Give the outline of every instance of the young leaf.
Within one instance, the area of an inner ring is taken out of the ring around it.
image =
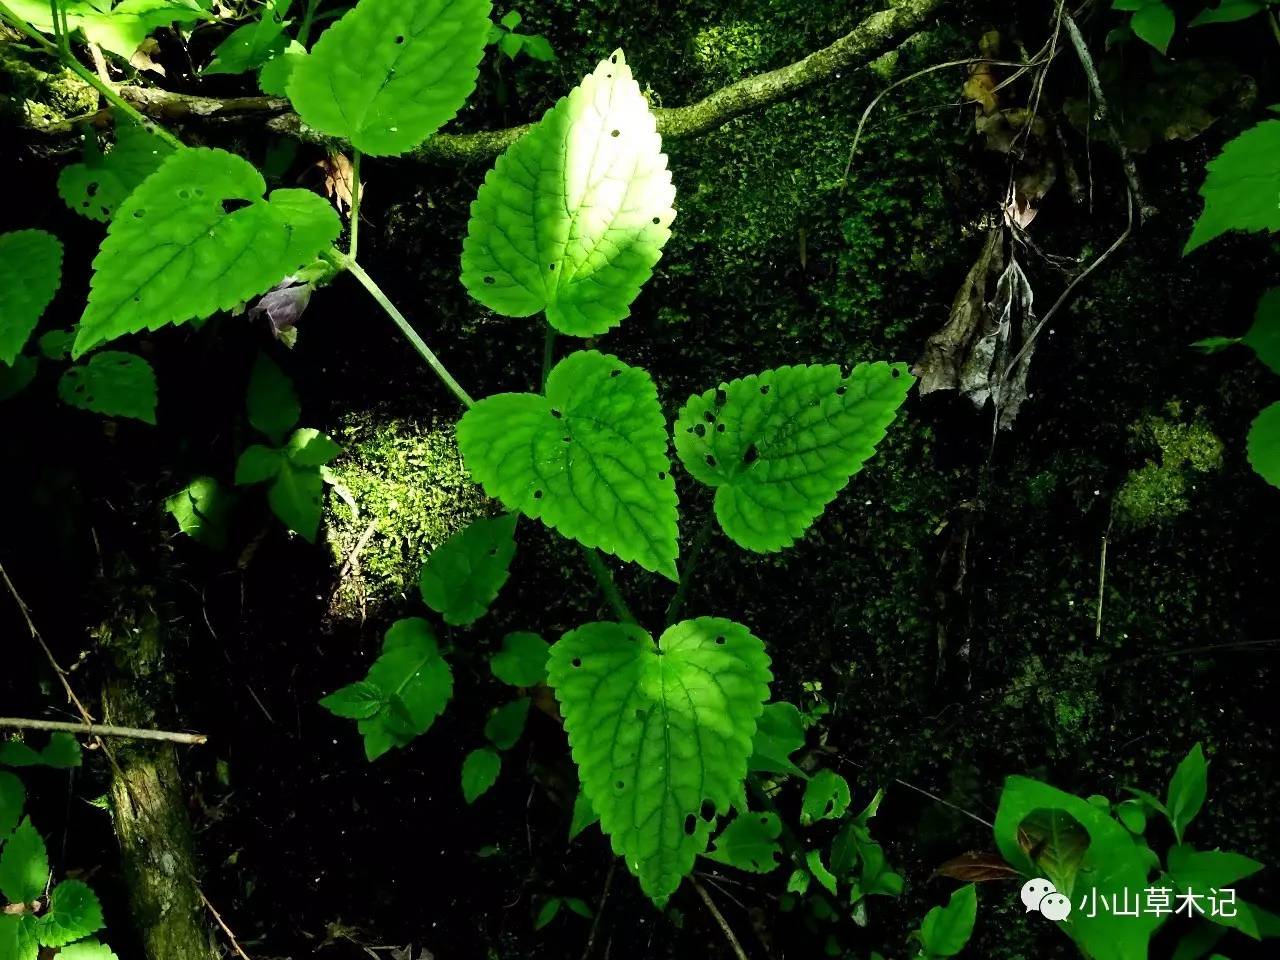
[[[1253,349],[1260,360],[1274,372],[1280,373],[1280,286],[1267,291],[1261,296],[1255,312],[1254,322],[1241,340]]]
[[[471,804],[493,786],[499,776],[501,765],[501,759],[499,754],[487,748],[470,751],[464,761],[461,774],[461,786],[466,803]]]
[[[475,86],[489,28],[490,0],[421,0],[412,4],[397,0],[362,0],[319,38],[308,57],[297,60],[286,84],[289,97],[304,122],[330,136],[347,139],[355,149],[370,155],[399,155],[415,147],[455,116]]]
[[[313,428],[300,428],[293,433],[285,447],[285,454],[294,465],[301,468],[319,468],[343,453],[342,448],[328,436]]]
[[[634,624],[592,623],[567,633],[552,647],[548,673],[559,702],[584,795],[600,816],[601,827],[654,902],[663,905],[706,847],[715,816],[727,813],[731,804],[745,805],[742,786],[757,720],[768,695],[769,659],[760,640],[739,624],[721,618],[698,618],[668,628],[656,645],[649,634]]]
[[[14,775],[0,770],[0,838],[8,837],[20,820],[25,802],[25,790],[21,781]]]
[[[953,892],[946,906],[935,906],[927,913],[920,930],[920,938],[929,957],[947,958],[958,954],[969,941],[976,921],[977,903],[976,885],[968,884]]]
[[[197,476],[190,481],[186,487],[164,500],[165,509],[176,521],[181,532],[214,549],[221,549],[226,543],[227,527],[233,502],[233,494],[222,487],[215,478],[208,476]]]
[[[780,847],[777,841],[781,831],[781,823],[777,815],[771,812],[755,813],[744,811],[734,818],[715,840],[712,849],[703,855],[708,858],[742,870],[759,873],[770,873],[779,866]]]
[[[191,148],[174,153],[123,202],[113,220],[95,261],[88,302],[73,351],[77,357],[99,343],[130,333],[204,317],[232,307],[270,288],[284,276],[307,265],[339,235],[341,225],[329,204],[316,194],[300,189],[280,189],[264,199],[266,184],[251,163],[219,149]]]
[[[273,479],[280,472],[284,459],[278,449],[259,444],[254,444],[244,450],[237,460],[234,481],[237,485],[251,485]]]
[[[1280,400],[1263,409],[1255,419],[1250,429],[1247,440],[1247,456],[1252,467],[1264,480],[1276,487],[1280,487]]]
[[[1185,255],[1213,239],[1231,230],[1251,231],[1280,231],[1280,205],[1275,200],[1280,191],[1280,119],[1271,119],[1258,124],[1227,144],[1220,155],[1208,164],[1206,179],[1200,190],[1205,206],[1184,248]]]
[[[590,547],[597,547],[675,580],[677,551],[677,500],[668,458],[666,425],[654,385],[647,372],[595,351],[581,351],[564,358],[548,376],[545,395],[510,393],[487,397],[468,410],[457,426],[457,440],[468,470],[490,496]]]
[[[714,509],[722,529],[739,545],[758,552],[774,552],[792,544],[802,534],[873,453],[913,383],[905,364],[861,363],[845,378],[837,365],[788,366],[739,379],[690,399],[680,412],[674,430],[677,453],[693,477],[716,490]]]
[[[342,688],[320,700],[319,704],[330,712],[339,717],[358,720],[372,717],[388,704],[388,698],[378,686],[368,681],[360,681]]]
[[[263,6],[257,21],[239,27],[224,39],[214,51],[213,60],[200,72],[205,75],[242,73],[260,66],[284,49],[286,42],[283,32],[287,24],[284,18],[292,0],[269,0]]]
[[[91,888],[80,880],[68,879],[58,884],[51,892],[48,911],[37,919],[36,935],[38,942],[44,947],[60,947],[99,931],[105,924],[100,903]]]
[[[1166,802],[1169,818],[1177,840],[1180,845],[1186,828],[1199,812],[1205,800],[1207,791],[1207,765],[1201,745],[1197,743],[1176,769],[1169,784]]]
[[[1168,46],[1172,39],[1176,28],[1176,19],[1172,10],[1162,2],[1150,2],[1134,13],[1129,24],[1135,34],[1163,54],[1167,53]]]
[[[272,511],[286,526],[309,542],[315,542],[323,510],[324,480],[318,468],[298,467],[287,459],[281,459],[280,468],[268,490],[267,498]]]
[[[97,149],[96,134],[88,134],[83,161],[65,166],[59,175],[57,185],[58,193],[70,209],[90,219],[105,223],[110,221],[121,203],[174,152],[174,148],[154,133],[119,114],[115,119],[116,143],[106,154]]]
[[[1187,845],[1181,844],[1169,849],[1167,856],[1168,871],[1177,882],[1178,887],[1184,889],[1189,886],[1199,889],[1226,889],[1263,869],[1263,864],[1243,855],[1227,851],[1198,851]]]
[[[490,669],[494,676],[504,683],[519,687],[531,687],[546,680],[546,668],[550,645],[537,634],[529,632],[513,632],[504,637],[501,650],[490,658]]]
[[[850,789],[846,780],[834,771],[824,769],[815,774],[808,782],[803,794],[800,821],[803,826],[807,826],[818,820],[827,819],[840,819],[848,808],[851,798]]]
[[[544,902],[537,915],[534,922],[534,927],[535,931],[542,929],[552,922],[558,914],[562,904],[562,899],[557,897],[552,897]]]
[[[308,56],[306,48],[296,40],[291,39],[283,49],[272,53],[259,72],[258,79],[259,87],[264,94],[282,98],[287,97],[287,84],[293,70],[297,64]]]
[[[766,704],[758,724],[753,744],[753,752],[748,765],[749,771],[794,775],[804,778],[808,775],[790,760],[790,756],[805,745],[804,725],[799,710],[792,704],[782,701]]]
[[[68,368],[59,381],[58,392],[61,400],[68,405],[108,416],[129,417],[154,425],[157,394],[155,373],[147,360],[134,354],[120,351],[101,351],[91,356],[86,362]]]
[[[599,816],[580,790],[575,799],[568,836],[569,841],[575,839],[583,830],[599,821]]]
[[[450,537],[429,555],[421,570],[419,585],[424,602],[452,625],[469,625],[484,615],[508,578],[510,564],[515,552],[514,536],[518,515],[509,514],[495,518],[480,518]]]
[[[0,891],[10,903],[29,903],[43,896],[50,872],[45,843],[28,818],[24,819],[8,838],[0,852]]]
[[[501,315],[523,318],[545,310],[548,322],[559,331],[576,336],[599,335],[621,322],[659,259],[673,219],[674,189],[652,113],[620,50],[602,62],[569,96],[561,99],[532,130],[513,144],[497,161],[473,203],[462,258],[462,282],[474,298]]]
[[[53,235],[41,230],[21,230],[0,234],[0,364],[12,365],[34,330],[40,317],[53,298],[60,284],[62,259],[62,245]]]
[[[292,383],[276,363],[264,353],[259,353],[251,372],[247,392],[247,413],[250,424],[274,441],[279,442],[287,431],[297,423],[300,416],[300,405]]]
[[[586,919],[592,919],[595,915],[590,908],[583,900],[573,897],[565,897],[564,903],[572,912]]]
[[[522,49],[524,53],[533,59],[544,62],[550,62],[557,59],[555,52],[549,41],[543,35],[524,35]]]
[[[518,741],[524,730],[531,701],[526,697],[509,703],[497,709],[489,718],[485,725],[484,734],[499,750],[508,750]]]
[[[1145,832],[1147,822],[1146,807],[1142,800],[1130,799],[1121,802],[1115,806],[1115,815],[1126,828],[1135,834],[1141,834]]]
[[[1253,16],[1265,10],[1267,4],[1258,0],[1222,0],[1216,7],[1203,9],[1188,25],[1194,27],[1211,24],[1236,22]]]

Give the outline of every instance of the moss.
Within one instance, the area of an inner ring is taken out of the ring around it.
[[[362,538],[366,539],[334,599],[338,616],[366,609],[368,604],[396,603],[415,589],[422,557],[485,509],[486,499],[464,470],[451,427],[399,419],[383,420],[365,411],[339,424],[332,434],[347,453],[333,465],[333,472],[355,501],[355,510],[338,495],[330,499],[329,542],[337,563],[344,566]]]
[[[1131,471],[1117,493],[1115,502],[1117,519],[1127,527],[1140,528],[1163,524],[1185,513],[1190,507],[1189,490],[1194,488],[1193,475],[1209,473],[1221,469],[1223,462],[1223,443],[1208,426],[1199,421],[1181,422],[1181,404],[1172,400],[1166,407],[1167,416],[1146,416],[1132,427],[1135,444],[1159,457]]]
[[[42,125],[55,123],[93,112],[97,107],[98,93],[88,84],[73,74],[63,71],[50,73],[35,67],[10,47],[0,44],[0,100],[2,115],[7,121],[23,125],[34,123]]]

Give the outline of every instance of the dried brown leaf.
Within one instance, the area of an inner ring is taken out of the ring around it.
[[[943,876],[965,882],[981,882],[1016,878],[1020,876],[1018,870],[1006,862],[999,853],[970,851],[945,862],[934,871],[934,876]]]

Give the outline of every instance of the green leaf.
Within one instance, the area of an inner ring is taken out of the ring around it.
[[[22,782],[11,773],[0,771],[0,838],[7,837],[19,822],[24,807],[26,794]]]
[[[1205,206],[1184,248],[1185,255],[1232,229],[1251,232],[1280,230],[1280,204],[1275,200],[1280,191],[1280,119],[1272,119],[1258,124],[1227,144],[1220,155],[1208,163],[1206,179],[1200,190]]]
[[[462,281],[473,297],[498,314],[524,318],[545,310],[548,322],[560,332],[577,336],[600,335],[622,321],[659,259],[670,234],[675,193],[652,113],[620,50],[602,62],[580,85],[545,114],[541,121],[500,156],[473,203],[462,258]]]
[[[475,86],[489,27],[490,0],[421,0],[412,4],[397,0],[362,0],[319,38],[308,57],[296,61],[287,83],[288,95],[302,120],[323,133],[348,140],[354,148],[370,155],[399,155],[415,147],[455,116]]]
[[[743,787],[752,740],[771,677],[763,644],[742,625],[709,616],[668,627],[656,645],[650,635],[635,624],[592,623],[567,633],[552,647],[548,674],[558,699],[583,790],[610,840],[649,897],[661,906],[693,867],[695,857],[706,849],[714,817],[727,813],[731,804],[745,807]]]
[[[541,930],[555,919],[558,914],[562,904],[561,898],[553,897],[544,902],[537,915],[534,922],[534,930]]]
[[[516,10],[511,10],[500,19],[499,23],[508,30],[516,30],[522,21],[522,15]]]
[[[1212,336],[1190,343],[1191,347],[1210,355],[1220,352],[1231,346],[1241,343],[1242,339],[1238,337]]]
[[[41,763],[46,766],[57,769],[70,769],[79,768],[83,762],[81,745],[74,735],[64,732],[54,732],[40,754]]]
[[[284,18],[292,0],[269,0],[262,7],[259,19],[255,22],[238,27],[215,48],[212,61],[200,72],[204,75],[225,74],[237,74],[262,66],[269,58],[283,50],[286,42],[283,32],[287,24]]]
[[[0,234],[0,362],[11,367],[35,328],[40,317],[55,295],[61,281],[62,245],[55,236],[42,230],[22,230]]]
[[[464,798],[467,804],[471,804],[493,786],[499,776],[501,765],[501,759],[499,754],[489,748],[482,748],[469,752],[464,761],[461,774],[461,782]]]
[[[450,537],[429,555],[421,570],[419,585],[424,602],[452,625],[465,625],[473,623],[485,614],[509,577],[509,567],[515,552],[514,534],[518,518],[515,513],[495,518],[480,518]]]
[[[14,739],[7,739],[0,742],[0,764],[15,767],[32,767],[41,765],[41,758],[39,753],[25,742]]]
[[[1165,54],[1176,30],[1176,19],[1173,11],[1162,3],[1157,2],[1148,4],[1135,12],[1131,18],[1130,25],[1134,33],[1161,53]]]
[[[280,189],[264,199],[266,184],[251,163],[219,149],[190,148],[174,153],[121,204],[95,260],[89,296],[73,352],[78,357],[97,344],[126,334],[207,317],[219,310],[227,310],[270,288],[286,275],[307,265],[336,238],[341,229],[335,212],[323,198],[304,189]]]
[[[1192,930],[1182,937],[1174,951],[1171,960],[1201,960],[1217,943],[1227,932],[1225,928],[1208,922],[1200,922]]]
[[[313,428],[301,428],[293,433],[285,447],[285,452],[290,461],[298,467],[321,467],[343,453],[341,447],[328,436]]]
[[[40,949],[35,937],[36,919],[31,915],[12,915],[0,914],[0,960],[38,960]]]
[[[1146,807],[1142,801],[1133,799],[1123,801],[1115,806],[1115,815],[1125,827],[1135,834],[1141,834],[1145,831],[1147,822]]]
[[[546,671],[550,645],[537,634],[530,632],[512,632],[504,637],[501,650],[490,658],[490,669],[494,676],[504,683],[519,687],[531,687],[546,681]]]
[[[840,819],[848,808],[851,798],[850,789],[846,780],[838,774],[830,770],[823,769],[813,776],[806,785],[802,800],[800,821],[803,826],[807,826],[818,820],[827,819]]]
[[[1207,786],[1207,765],[1201,744],[1197,743],[1179,765],[1175,771],[1169,785],[1166,802],[1168,816],[1179,845],[1187,827],[1199,812],[1206,798]]]
[[[551,44],[543,35],[524,35],[523,40],[523,52],[533,59],[544,62],[551,62],[557,59],[555,52]]]
[[[97,897],[88,885],[79,880],[69,879],[58,884],[51,893],[48,911],[37,919],[36,935],[40,945],[47,947],[60,947],[96,932],[105,926],[102,910]]]
[[[837,894],[837,879],[823,863],[820,850],[810,850],[806,855],[806,864],[812,876],[832,895]]]
[[[758,552],[774,552],[790,545],[802,534],[873,453],[914,381],[905,364],[861,363],[845,378],[837,365],[788,366],[745,377],[690,398],[681,411],[674,428],[676,451],[693,478],[715,489],[715,513],[723,530],[739,545]]]
[[[1223,0],[1217,7],[1203,9],[1188,25],[1194,27],[1211,24],[1236,22],[1253,16],[1265,10],[1266,4],[1257,0]]]
[[[781,851],[778,839],[781,833],[781,822],[776,814],[769,812],[759,813],[743,812],[733,819],[715,840],[712,849],[703,855],[708,858],[742,870],[758,873],[769,873],[778,867]]]
[[[258,84],[264,94],[282,98],[287,97],[287,84],[294,68],[299,61],[307,57],[307,49],[297,41],[291,39],[283,49],[273,53],[259,71]]]
[[[575,839],[583,830],[599,821],[599,816],[593,809],[583,793],[580,790],[575,799],[568,836],[569,841]]]
[[[1250,429],[1247,440],[1247,456],[1252,467],[1261,477],[1274,486],[1280,487],[1280,400],[1263,409],[1255,419]]]
[[[378,686],[368,681],[360,681],[342,688],[320,700],[319,704],[330,712],[339,717],[358,720],[372,717],[388,704],[388,698]]]
[[[564,903],[572,912],[586,919],[592,919],[595,915],[588,905],[582,899],[571,897],[565,897]]]
[[[222,487],[215,478],[208,476],[197,476],[190,481],[185,488],[167,498],[164,503],[166,511],[174,517],[181,532],[214,549],[220,549],[226,545],[227,529],[234,500],[234,495]]]
[[[1280,373],[1280,286],[1267,291],[1261,296],[1255,312],[1254,322],[1241,340],[1253,349],[1260,360],[1274,372]]]
[[[87,40],[128,61],[144,39],[157,29],[175,23],[188,25],[209,17],[196,3],[178,3],[171,0],[123,0],[113,6],[105,0],[65,0],[59,5],[65,10],[69,28],[73,31],[79,29]],[[40,0],[10,0],[8,6],[42,32],[53,33],[49,4]]]
[[[18,355],[11,365],[0,361],[0,400],[4,400],[16,395],[28,386],[34,378],[37,371],[38,362],[36,358],[24,355]]]
[[[277,364],[264,353],[259,353],[251,372],[247,392],[247,407],[248,419],[252,426],[278,443],[287,431],[296,425],[300,417],[300,405],[292,383]]]
[[[930,956],[943,958],[957,955],[968,942],[972,934],[976,919],[977,906],[976,885],[969,884],[953,892],[946,907],[935,906],[927,913],[920,930],[921,941]]]
[[[28,817],[23,819],[0,850],[0,891],[10,903],[29,903],[43,896],[50,871],[45,844]]]
[[[444,709],[452,693],[452,672],[440,655],[435,636],[428,622],[420,617],[397,620],[386,633],[382,653],[369,670],[366,681],[382,692],[384,704],[375,714],[358,720],[357,729],[365,738],[366,755],[371,762],[393,747],[403,747],[416,737],[426,732]]]
[[[273,512],[288,528],[301,536],[309,542],[315,541],[323,510],[324,480],[318,468],[299,467],[286,459],[281,459],[279,471],[268,490],[268,502]]]
[[[101,351],[91,356],[86,362],[68,368],[59,381],[58,392],[61,400],[68,405],[108,416],[130,417],[154,425],[157,400],[156,378],[151,365],[142,357],[122,351]]]
[[[789,893],[794,893],[802,896],[808,891],[812,878],[812,874],[808,871],[803,869],[797,868],[792,873],[788,879],[786,890]]]
[[[267,481],[277,476],[283,466],[284,458],[279,450],[259,444],[254,444],[244,450],[238,458],[234,480],[237,485],[250,485]]]
[[[59,175],[57,185],[59,195],[71,210],[95,221],[107,223],[127,197],[175,151],[173,147],[148,129],[119,114],[115,119],[116,143],[106,154],[98,149],[95,134],[87,134],[83,161],[65,166]]]
[[[489,718],[485,725],[484,734],[499,750],[508,750],[518,741],[524,730],[531,702],[529,698],[521,698],[497,709]]]
[[[781,701],[765,705],[759,721],[753,743],[753,751],[748,764],[749,771],[779,774],[789,774],[804,778],[808,775],[791,761],[790,756],[805,745],[805,735],[803,721],[798,709],[789,702]]]
[[[1091,842],[1090,836],[1083,825],[1068,811],[1055,808],[1039,808],[1028,813],[1018,825],[1018,839],[1021,846],[1038,870],[1053,883],[1057,890],[1070,898],[1086,852]]]
[[[1003,858],[1029,879],[1043,875],[1023,845],[1019,827],[1036,810],[1061,810],[1076,820],[1089,835],[1089,843],[1080,864],[1078,875],[1086,878],[1100,899],[1129,898],[1127,902],[1141,902],[1151,866],[1144,851],[1121,824],[1083,799],[1026,777],[1009,777],[1003,788],[993,834]],[[1092,960],[1147,960],[1150,936],[1163,918],[1146,912],[1137,918],[1100,910],[1091,918],[1086,911],[1074,910],[1068,924],[1062,927]]]
[[[57,955],[57,960],[119,960],[116,954],[108,947],[95,939],[89,939],[67,945],[60,950]]]
[[[468,469],[491,497],[589,547],[596,547],[677,580],[677,500],[668,458],[666,425],[653,383],[647,372],[595,351],[579,351],[558,362],[547,380],[546,395],[507,393],[486,397],[468,410],[457,426],[458,443]]]
[[[1252,875],[1263,869],[1263,864],[1241,854],[1225,851],[1197,851],[1191,846],[1180,844],[1168,850],[1167,859],[1168,872],[1176,879],[1178,888],[1190,886],[1198,890],[1231,888],[1235,883]]]
[[[508,32],[502,34],[498,41],[498,46],[501,53],[513,61],[520,51],[523,45],[524,37],[518,34]]]

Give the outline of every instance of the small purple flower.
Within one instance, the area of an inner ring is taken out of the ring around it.
[[[291,345],[296,336],[294,328],[308,305],[314,288],[312,284],[291,274],[261,297],[248,311],[248,316],[253,319],[266,314],[276,338]]]

